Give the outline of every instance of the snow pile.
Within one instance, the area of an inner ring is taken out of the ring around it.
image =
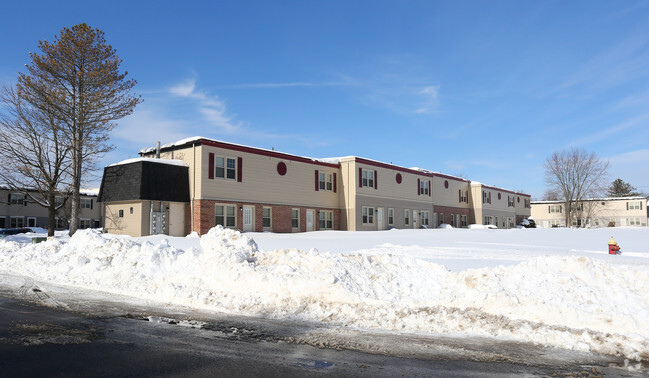
[[[269,251],[260,250],[252,239],[236,231],[216,227],[198,239],[195,234],[188,238],[199,242],[185,249],[175,248],[166,238],[155,241],[101,234],[93,230],[79,230],[67,243],[52,239],[39,244],[18,243],[9,239],[0,241],[0,263],[3,268],[49,282],[74,285],[237,314],[315,321],[354,327],[384,329],[417,333],[467,334],[512,339],[578,350],[620,355],[638,360],[649,360],[649,270],[646,265],[613,264],[594,258],[582,256],[534,256],[516,264],[451,272],[443,265],[416,257],[418,248],[412,247],[413,255],[400,253],[397,245],[383,244],[382,252],[322,253],[315,249],[281,248]],[[457,237],[460,231],[492,236],[494,232],[448,229],[419,231]],[[393,237],[410,234],[398,230],[381,234]],[[522,234],[526,230],[508,230]]]

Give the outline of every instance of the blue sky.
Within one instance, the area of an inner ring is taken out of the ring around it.
[[[122,69],[139,82],[135,90],[144,100],[130,116],[119,121],[110,141],[117,148],[102,159],[101,166],[136,156],[138,149],[197,135],[310,157],[360,156],[408,167],[416,166],[526,193],[539,200],[546,188],[542,163],[552,152],[574,146],[593,151],[611,162],[610,181],[618,177],[649,193],[649,1],[325,1],[305,0],[301,1],[63,1],[55,2],[13,1],[3,3],[0,30],[0,84],[13,84],[40,40],[52,41],[62,28],[83,22],[101,30],[123,60]]]

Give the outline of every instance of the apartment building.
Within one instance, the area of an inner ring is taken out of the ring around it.
[[[142,158],[106,167],[98,200],[106,204],[106,227],[109,232],[124,233],[137,236],[155,233],[151,227],[154,212],[165,214],[163,220],[172,218],[181,219],[181,215],[168,212],[166,202],[161,197],[163,192],[174,187],[168,184],[155,196],[144,197],[135,191],[123,196],[115,196],[114,192],[123,185],[116,182],[120,170],[137,171],[134,165],[169,164],[182,164],[187,168],[186,173],[167,178],[163,168],[155,173],[127,174],[137,181],[176,182],[183,179],[188,183],[186,201],[179,201],[176,212],[186,211],[184,234],[195,231],[202,235],[217,224],[245,231],[300,232],[323,230],[367,231],[394,228],[417,228],[436,227],[444,223],[463,228],[470,223],[481,223],[486,219],[501,227],[513,227],[515,222],[529,216],[529,195],[486,186],[497,196],[501,193],[512,198],[510,205],[501,210],[500,199],[482,207],[477,217],[474,212],[472,199],[474,183],[465,179],[416,168],[407,168],[354,156],[324,159],[315,159],[203,138],[194,137],[163,146],[159,149],[151,148],[139,152]],[[114,218],[115,210],[122,217],[121,223],[134,225],[120,227],[107,218]],[[500,222],[501,218],[514,221]],[[186,210],[182,210],[181,203],[186,205]],[[169,227],[162,233],[169,233]],[[484,218],[494,214],[494,218]]]
[[[0,187],[0,199],[6,199],[7,202],[0,200],[0,228],[42,227],[40,228],[48,228],[48,209],[35,201],[26,193],[32,193],[35,198],[39,197],[37,192],[33,190],[15,190],[5,187]],[[79,228],[98,228],[102,227],[102,206],[97,204],[97,192],[92,190],[82,190],[80,204]],[[54,198],[56,203],[65,205],[57,212],[56,221],[56,229],[65,229],[69,227],[70,211],[70,201],[66,198],[68,194],[62,193]]]
[[[533,201],[531,214],[536,223],[537,227],[600,227],[633,226],[646,227],[648,223],[647,198],[638,196],[636,197],[616,197],[587,199],[573,204],[575,210],[573,218],[566,225],[566,205],[565,201]]]

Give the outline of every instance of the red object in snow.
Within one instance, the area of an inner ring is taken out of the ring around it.
[[[614,240],[612,236],[610,240],[608,243],[609,250],[609,254],[615,255],[620,254],[621,254],[619,245]]]

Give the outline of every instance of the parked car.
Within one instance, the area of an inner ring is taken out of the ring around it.
[[[523,219],[523,220],[521,223],[522,226],[526,228],[536,228],[536,225],[534,219],[528,218],[527,219]]]
[[[5,237],[10,235],[14,235],[24,233],[29,233],[33,232],[33,230],[25,227],[26,228],[14,228],[0,229],[0,237]]]

